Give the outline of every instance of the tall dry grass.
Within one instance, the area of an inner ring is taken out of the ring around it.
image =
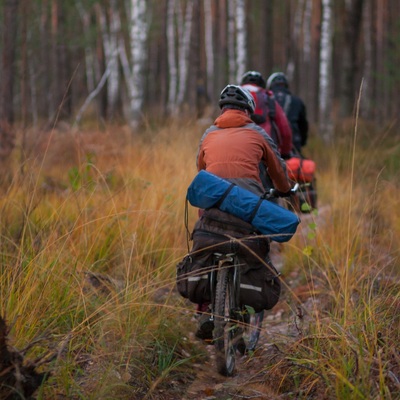
[[[105,399],[151,398],[157,388],[163,387],[175,377],[193,373],[190,359],[202,357],[201,351],[189,344],[185,339],[192,308],[174,293],[175,265],[186,252],[185,212],[184,203],[186,189],[195,174],[195,156],[198,142],[204,129],[192,121],[155,128],[148,127],[133,137],[121,127],[109,127],[103,131],[31,133],[22,158],[16,156],[10,180],[2,185],[0,234],[1,240],[0,311],[11,327],[10,340],[19,349],[38,339],[28,354],[32,358],[50,351],[57,355],[53,363],[42,367],[52,371],[52,376],[41,389],[38,398]],[[398,177],[399,145],[388,134],[383,143],[365,129],[355,142],[352,129],[342,129],[334,148],[328,150],[314,139],[307,150],[318,163],[319,214],[303,217],[303,228],[284,248],[284,276],[296,272],[309,288],[307,324],[280,361],[266,367],[279,393],[295,392],[304,397],[353,399],[394,398],[399,394],[399,267],[400,223]],[[287,290],[295,303],[301,300],[289,283]],[[196,210],[189,208],[189,228],[196,219]]]
[[[38,354],[49,351],[60,352],[57,361],[49,368],[57,370],[42,391],[42,398],[54,399],[56,393],[62,393],[69,398],[99,398],[103,397],[124,398],[149,387],[166,370],[179,363],[173,349],[181,335],[176,326],[176,306],[170,299],[173,290],[175,264],[186,251],[186,235],[183,224],[185,191],[195,172],[194,159],[201,131],[188,123],[144,132],[133,138],[121,128],[111,127],[105,132],[52,132],[32,141],[26,149],[26,163],[14,169],[13,179],[2,187],[1,206],[1,300],[0,311],[11,327],[10,338],[15,346],[21,348],[38,338],[42,338],[35,350]],[[153,365],[155,359],[164,360],[158,365]],[[105,381],[99,385],[99,376]]]
[[[361,128],[358,139],[344,130],[329,153],[317,144],[313,150],[314,156],[322,167],[318,174],[318,188],[320,197],[318,213],[303,218],[303,230],[290,243],[286,253],[286,269],[300,268],[302,280],[306,285],[309,297],[306,306],[297,295],[295,287],[292,293],[293,308],[300,306],[305,309],[298,330],[299,339],[294,341],[286,356],[277,363],[268,367],[274,380],[280,380],[282,392],[293,391],[307,398],[346,399],[394,399],[400,396],[400,355],[399,350],[400,304],[399,257],[400,231],[398,203],[398,162],[400,151],[396,135],[385,137],[369,134]]]

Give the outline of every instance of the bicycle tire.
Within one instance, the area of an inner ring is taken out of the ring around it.
[[[227,376],[231,376],[234,374],[236,361],[235,358],[236,349],[235,342],[235,328],[236,322],[232,323],[232,313],[235,308],[233,294],[234,292],[233,281],[227,267],[222,266],[218,271],[216,289],[215,307],[214,316],[215,317],[213,334],[214,340],[214,345],[216,352],[216,363],[218,372],[222,375]]]

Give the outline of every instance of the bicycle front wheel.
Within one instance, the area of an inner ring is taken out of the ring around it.
[[[235,306],[233,280],[228,268],[219,268],[217,279],[214,318],[215,316],[213,333],[214,341],[214,345],[216,352],[216,359],[217,369],[220,374],[226,376],[232,376],[235,369],[235,354],[236,352],[235,337],[238,331],[237,324],[234,314]]]

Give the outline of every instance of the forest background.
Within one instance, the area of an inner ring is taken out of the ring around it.
[[[307,106],[310,122],[319,128],[317,132],[328,141],[332,139],[334,124],[354,115],[356,100],[361,92],[360,116],[379,126],[397,124],[399,104],[400,74],[398,69],[400,54],[400,3],[395,0],[291,0],[285,1],[267,0],[73,0],[8,0],[0,4],[1,61],[0,112],[1,154],[7,157],[15,141],[14,121],[20,126],[46,129],[63,120],[75,125],[91,118],[102,123],[125,122],[134,130],[140,123],[164,120],[168,116],[177,117],[209,117],[214,115],[218,94],[227,83],[238,83],[242,74],[249,69],[260,71],[266,77],[277,70],[287,74],[292,91],[303,98]]]
[[[0,398],[11,392],[25,399],[22,363],[45,373],[45,384],[35,388],[38,399],[203,399],[211,394],[218,398],[255,397],[274,399],[396,399],[400,397],[400,316],[399,259],[400,237],[399,184],[400,152],[398,126],[399,88],[400,3],[396,0],[98,0],[8,0],[0,2],[0,77],[0,313],[7,325],[0,324]],[[306,102],[311,129],[310,139],[303,152],[317,162],[319,210],[303,217],[298,233],[280,252],[283,292],[279,304],[267,315],[259,356],[239,360],[239,376],[226,381],[218,380],[209,350],[193,339],[193,306],[180,297],[175,291],[175,266],[187,251],[185,216],[190,230],[197,216],[197,208],[184,209],[185,191],[196,173],[195,158],[200,135],[218,113],[217,98],[226,83],[238,83],[242,73],[250,69],[262,72],[265,77],[278,70],[287,73],[292,91]],[[3,355],[12,350],[19,374]],[[267,358],[271,347],[280,351]]]

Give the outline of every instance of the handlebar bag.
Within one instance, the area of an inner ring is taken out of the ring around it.
[[[233,215],[249,223],[255,227],[257,231],[264,235],[268,235],[272,241],[285,242],[290,240],[294,234],[300,221],[299,217],[294,213],[280,206],[260,197],[255,194],[213,174],[202,169],[196,176],[188,188],[187,193],[187,199],[192,206],[207,209],[214,207]]]

